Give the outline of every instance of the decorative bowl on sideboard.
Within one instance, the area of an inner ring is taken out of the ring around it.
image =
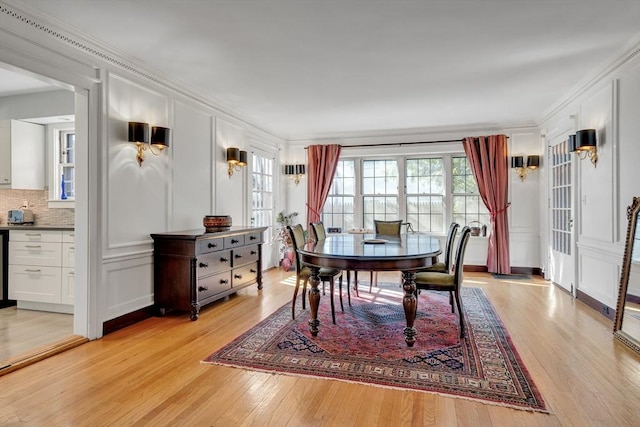
[[[205,228],[207,233],[225,231],[229,230],[232,224],[232,220],[231,216],[223,215],[206,215],[203,219],[203,224]]]

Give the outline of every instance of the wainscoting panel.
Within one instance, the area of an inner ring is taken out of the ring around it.
[[[617,301],[620,269],[622,261],[622,256],[618,257],[616,253],[606,253],[602,251],[588,247],[580,246],[578,252],[578,263],[579,271],[577,283],[578,290],[588,295],[598,301],[610,307],[615,307]]]
[[[236,171],[229,178],[226,157],[226,148],[232,147],[236,147],[242,150],[250,151],[246,139],[246,130],[240,126],[218,117],[216,120],[216,138],[214,148],[217,155],[215,183],[216,182],[215,190],[216,210],[213,214],[220,215],[230,215],[232,218],[233,225],[244,225],[245,220],[246,204],[245,181],[250,183],[251,177],[249,173],[248,166]]]
[[[104,260],[103,277],[103,297],[105,302],[104,315],[100,321],[104,322],[149,306],[153,304],[153,258],[152,249],[142,253],[131,254],[125,257],[116,257]],[[144,287],[139,284],[146,284]]]

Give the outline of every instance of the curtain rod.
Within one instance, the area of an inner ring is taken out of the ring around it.
[[[357,148],[371,147],[386,146],[395,146],[399,147],[405,145],[413,145],[422,144],[439,143],[462,142],[464,139],[452,139],[448,140],[442,140],[424,141],[410,142],[388,143],[361,144],[355,145],[341,145],[342,149]],[[307,150],[309,146],[305,146],[304,149]],[[507,139],[509,138],[507,135]]]
[[[355,145],[341,145],[342,149],[355,148],[371,147],[384,146],[394,146],[413,145],[420,144],[439,143],[458,142],[462,142],[464,139],[453,139],[451,140],[446,140],[424,141],[410,142],[388,143],[361,144]],[[308,145],[304,149],[308,149]]]

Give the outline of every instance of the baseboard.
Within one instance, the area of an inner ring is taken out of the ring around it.
[[[602,303],[596,299],[577,289],[577,299],[609,319],[613,321],[615,320],[615,314],[616,310]]]
[[[541,268],[525,267],[511,267],[511,274],[521,274],[536,275],[542,277],[542,272]],[[487,266],[475,265],[464,265],[464,271],[471,272],[488,272]]]
[[[103,322],[103,336],[124,328],[154,316],[155,311],[153,306],[148,306],[116,318]]]

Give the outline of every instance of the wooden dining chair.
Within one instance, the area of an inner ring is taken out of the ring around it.
[[[310,223],[309,229],[312,236],[316,242],[326,239],[326,230],[322,222],[317,222],[315,223]],[[347,270],[347,287],[348,301],[348,305],[351,306],[350,291],[350,272],[351,271]],[[354,271],[355,275],[355,280],[357,284],[357,271]],[[341,309],[344,311],[342,304],[342,297],[341,300]],[[323,283],[323,295],[324,293],[324,281]],[[357,287],[356,290],[357,293]]]
[[[400,236],[401,232],[402,220],[394,220],[390,221],[374,220],[374,230],[376,235],[395,236]],[[377,272],[371,271],[370,274],[370,287],[369,292],[371,293],[373,285],[377,286]]]
[[[460,227],[458,223],[452,222],[449,228],[445,244],[445,255],[444,262],[439,262],[435,263],[431,266],[419,271],[432,272],[450,273],[453,266],[453,251],[455,238],[459,227]]]
[[[417,299],[420,290],[441,291],[449,292],[450,296],[450,303],[452,307],[452,312],[454,312],[453,299],[458,309],[460,337],[464,337],[464,320],[463,309],[460,296],[460,291],[463,279],[463,271],[464,257],[471,230],[466,226],[462,229],[457,248],[454,269],[453,273],[429,272],[419,272],[415,274],[416,294]]]
[[[306,298],[307,284],[311,275],[311,269],[306,265],[301,262],[300,257],[299,250],[303,248],[305,244],[304,230],[301,224],[287,227],[295,253],[296,281],[292,302],[292,318],[295,319],[295,305],[301,281],[303,282],[302,309],[306,309]],[[342,300],[342,271],[337,269],[327,268],[321,268],[319,276],[321,281],[330,283],[332,322],[336,324],[335,314],[334,293],[334,287],[335,277],[339,278],[339,282],[340,300],[342,311],[344,311]]]

